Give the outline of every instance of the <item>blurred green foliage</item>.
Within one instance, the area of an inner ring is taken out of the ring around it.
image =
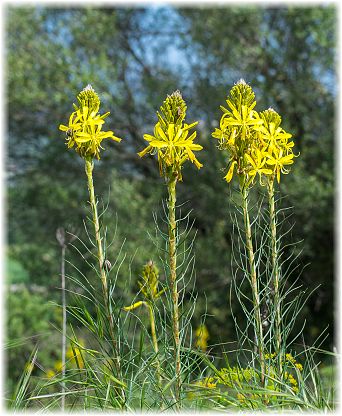
[[[29,279],[29,275],[25,268],[24,268],[20,262],[9,257],[7,260],[6,265],[6,283],[9,284],[13,284],[28,283]]]
[[[292,174],[285,177],[281,185],[284,206],[294,206],[294,215],[290,221],[296,223],[287,241],[303,240],[301,262],[308,265],[302,273],[300,282],[310,290],[320,285],[306,306],[307,330],[305,334],[309,343],[329,324],[329,335],[324,347],[331,348],[333,343],[334,227],[334,157],[336,10],[331,6],[295,7],[227,7],[173,8],[169,7],[137,8],[67,8],[12,6],[6,8],[6,34],[8,133],[7,173],[8,177],[8,255],[28,276],[28,283],[52,288],[59,287],[59,247],[55,238],[56,227],[76,230],[79,237],[86,241],[83,221],[88,212],[86,183],[82,161],[74,152],[67,151],[57,125],[66,121],[76,94],[90,82],[101,97],[103,111],[111,110],[107,123],[123,141],[119,144],[105,143],[106,150],[95,168],[95,188],[104,206],[108,203],[106,215],[109,241],[116,230],[116,237],[107,256],[113,263],[123,242],[127,257],[118,279],[118,285],[129,303],[136,288],[136,280],[142,265],[151,258],[158,264],[155,248],[146,233],[154,234],[155,227],[152,212],[162,214],[160,199],[167,195],[153,158],[140,159],[136,153],[144,148],[143,133],[151,133],[156,111],[168,93],[180,88],[188,105],[189,121],[199,120],[199,143],[205,147],[200,158],[205,167],[198,172],[191,166],[185,168],[183,182],[179,187],[178,202],[187,202],[182,210],[192,209],[190,216],[196,232],[196,289],[199,295],[195,320],[198,325],[201,314],[208,313],[207,322],[211,344],[236,340],[229,308],[229,284],[232,278],[231,261],[232,236],[230,191],[223,179],[226,162],[209,135],[220,116],[219,108],[233,83],[243,76],[256,92],[260,110],[271,106],[283,116],[284,129],[293,133],[297,151],[302,152],[294,165]],[[27,310],[25,315],[29,322],[14,325],[9,319],[8,336],[12,338],[45,331],[48,319],[34,318],[38,312],[41,317],[48,317],[43,311]],[[86,274],[90,269],[71,247],[67,251],[67,259]],[[13,349],[10,374],[15,374],[24,361],[17,360]],[[37,299],[25,292],[25,302],[32,307]],[[67,274],[75,272],[69,264]]]
[[[6,298],[6,322],[7,330],[5,342],[6,368],[8,374],[5,385],[6,391],[6,397],[9,397],[24,370],[29,362],[30,356],[35,347],[38,347],[38,358],[35,367],[33,371],[33,375],[39,374],[44,376],[44,372],[51,362],[60,358],[59,336],[57,332],[53,330],[52,325],[60,327],[61,323],[61,311],[55,307],[48,303],[48,293],[39,293],[28,290],[25,286],[19,285],[8,292]]]

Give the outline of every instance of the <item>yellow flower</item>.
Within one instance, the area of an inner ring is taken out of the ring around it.
[[[152,302],[160,297],[164,293],[166,289],[158,291],[159,277],[159,271],[151,259],[147,264],[145,264],[142,270],[141,280],[138,283],[140,290],[147,302]],[[147,306],[145,301],[139,301],[131,305],[123,308],[126,311],[131,311],[143,305]]]
[[[76,152],[80,154],[80,156],[100,159],[100,149],[104,148],[100,145],[104,139],[109,138],[120,143],[121,139],[115,136],[114,135],[113,131],[102,131],[102,128],[105,122],[104,119],[110,114],[108,112],[102,115],[98,114],[100,103],[99,97],[89,84],[85,89],[81,91],[77,97],[80,105],[78,106],[74,105],[76,111],[72,112],[69,118],[69,122],[67,126],[61,124],[59,127],[60,130],[66,132],[68,148],[75,148]]]
[[[80,346],[80,347],[74,344],[73,349],[71,345],[69,347],[66,352],[66,356],[70,362],[74,365],[78,365],[80,368],[84,368],[84,364],[82,356],[83,352],[81,352],[82,348],[80,348],[85,346],[84,340],[80,338],[77,342]]]
[[[212,389],[216,388],[216,383],[213,377],[207,377],[195,383],[197,386]]]
[[[221,107],[223,114],[220,121],[220,128],[215,130],[211,135],[218,140],[218,147],[222,150],[227,150],[229,153],[229,169],[224,179],[229,183],[232,179],[235,171],[241,177],[249,175],[248,181],[251,183],[256,173],[252,172],[255,170],[253,152],[255,153],[257,147],[258,133],[256,128],[262,125],[263,121],[254,109],[256,104],[255,95],[251,87],[242,80],[241,80],[233,86],[226,101],[228,105],[228,109],[222,106]],[[251,166],[251,163],[245,155],[249,155],[253,162]],[[261,167],[259,162],[257,171],[260,173]]]
[[[55,374],[54,370],[50,369],[46,371],[46,375],[48,379],[49,377],[49,379],[54,377],[55,375]]]
[[[27,362],[25,365],[25,369],[26,371],[31,373],[34,369],[34,362]]]
[[[138,284],[142,293],[147,300],[153,300],[158,299],[165,290],[158,291],[159,277],[159,271],[151,259],[147,264],[144,265],[142,272],[141,279]]]
[[[296,361],[294,357],[293,358],[292,354],[288,353],[285,355],[285,357],[287,361],[292,363],[292,364],[296,363]]]
[[[263,151],[262,151],[257,148],[255,148],[254,150],[253,148],[253,152],[250,156],[249,154],[245,154],[245,156],[250,165],[250,167],[248,171],[248,175],[250,178],[250,183],[254,178],[258,173],[261,179],[261,174],[270,175],[272,174],[272,170],[266,168],[265,165],[267,158],[266,159],[267,154]]]
[[[220,127],[215,129],[211,136],[218,139],[218,148],[229,152],[229,169],[224,179],[229,183],[236,172],[240,179],[240,185],[247,187],[254,183],[254,178],[258,173],[261,185],[263,176],[269,177],[273,180],[275,175],[280,182],[280,173],[286,174],[290,171],[285,167],[293,164],[293,151],[294,143],[291,139],[292,135],[284,131],[281,127],[281,117],[271,108],[259,114],[254,109],[256,105],[255,95],[251,87],[241,79],[231,90],[227,99],[228,109],[221,106],[223,113],[220,122]]]
[[[280,173],[286,174],[290,173],[288,169],[285,169],[285,166],[290,165],[294,163],[293,159],[294,155],[293,153],[287,154],[289,155],[284,155],[283,149],[278,149],[280,150],[274,150],[273,153],[274,156],[267,154],[267,164],[273,166],[274,172],[276,174],[278,183],[280,182]]]
[[[267,156],[267,168],[271,169],[277,177],[278,184],[280,181],[280,173],[286,174],[290,171],[284,167],[294,163],[294,157],[293,150],[294,142],[288,140],[293,136],[285,131],[281,128],[281,116],[271,108],[259,114],[263,121],[263,125],[256,128],[259,133],[259,138],[263,146],[265,147]]]
[[[57,360],[59,361],[56,361],[54,367],[57,372],[61,372],[63,368],[63,364],[61,360]]]
[[[237,399],[242,403],[244,403],[246,401],[246,397],[241,393],[237,393]]]
[[[206,326],[207,325],[202,324],[195,330],[196,340],[195,345],[203,351],[206,351],[208,343],[209,336],[209,332]]]
[[[232,178],[234,173],[234,169],[237,164],[237,161],[233,161],[231,164],[229,169],[228,172],[224,178],[227,182],[228,183],[230,182]]]
[[[220,129],[216,129],[212,136],[221,140],[226,138],[227,143],[231,137],[231,132],[234,131],[234,136],[238,136],[242,140],[250,139],[253,134],[254,134],[255,126],[262,125],[263,121],[259,117],[258,113],[254,109],[256,104],[255,95],[252,88],[242,79],[236,83],[230,91],[228,98],[226,99],[229,109],[222,106],[220,107],[224,114],[222,116],[220,122]]]
[[[265,354],[265,358],[268,359],[273,359],[276,355],[276,353],[272,353],[270,354]]]
[[[300,363],[296,363],[295,366],[299,371],[303,371],[303,367]]]
[[[145,134],[144,139],[148,142],[148,146],[142,151],[137,154],[142,157],[148,153],[153,154],[157,154],[158,158],[160,174],[165,175],[168,168],[179,174],[179,180],[181,180],[181,168],[185,161],[189,160],[196,165],[198,169],[203,166],[196,158],[194,151],[199,151],[204,148],[200,145],[194,143],[197,133],[193,132],[189,137],[189,130],[196,126],[198,122],[193,123],[189,125],[184,122],[185,112],[186,108],[185,103],[178,91],[167,97],[161,109],[162,115],[157,112],[159,120],[156,124],[154,130],[154,135]],[[173,105],[177,102],[177,106]]]

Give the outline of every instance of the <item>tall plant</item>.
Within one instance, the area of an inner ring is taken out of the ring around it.
[[[264,299],[265,302],[274,304],[274,312],[270,318],[275,335],[275,352],[279,358],[279,368],[282,361],[280,354],[282,347],[282,337],[280,279],[280,270],[278,260],[278,246],[274,197],[274,178],[279,182],[281,173],[288,173],[287,166],[292,164],[294,156],[292,149],[295,142],[288,140],[292,137],[280,127],[280,117],[274,110],[270,109],[259,114],[255,109],[256,104],[255,95],[252,89],[244,80],[240,80],[231,90],[227,99],[228,109],[221,106],[223,113],[220,122],[220,127],[213,132],[212,136],[217,139],[219,149],[228,151],[229,157],[229,169],[224,179],[229,183],[235,174],[238,178],[241,199],[245,233],[245,244],[249,266],[248,271],[248,279],[251,287],[253,308],[253,322],[256,344],[260,365],[260,379],[263,386],[265,385],[265,376],[266,372],[265,361],[265,348],[264,319],[262,307],[263,294],[261,278],[256,262],[255,249],[253,239],[253,231],[250,218],[249,195],[251,189],[256,183],[258,177],[260,185],[267,185],[269,205],[269,220],[271,256],[272,260],[271,275],[273,299]]]
[[[100,159],[100,150],[104,148],[101,145],[103,140],[108,138],[118,142],[122,140],[115,136],[113,131],[102,131],[106,118],[111,113],[99,114],[100,100],[98,95],[94,90],[90,84],[77,95],[78,104],[73,104],[75,110],[70,114],[68,125],[60,125],[59,130],[66,132],[67,137],[66,142],[68,148],[73,148],[84,160],[89,196],[89,200],[92,212],[92,219],[94,230],[97,252],[98,268],[100,277],[105,308],[109,325],[110,336],[114,355],[114,363],[116,370],[116,375],[120,380],[121,376],[120,363],[115,331],[114,321],[111,310],[108,287],[107,274],[108,269],[104,253],[103,241],[97,208],[98,203],[95,194],[93,179],[94,159]],[[123,401],[124,399],[124,391],[119,390]]]
[[[141,158],[147,154],[157,155],[160,175],[164,178],[168,191],[168,253],[169,281],[172,300],[172,321],[174,345],[175,374],[176,380],[175,394],[177,406],[180,406],[181,400],[181,365],[180,348],[181,344],[179,322],[179,294],[177,284],[177,231],[176,208],[176,187],[178,182],[182,180],[182,168],[185,162],[189,160],[199,168],[203,166],[198,160],[193,152],[202,150],[202,146],[193,142],[196,137],[196,131],[190,134],[190,130],[196,126],[198,122],[186,124],[185,121],[187,106],[179,91],[176,91],[168,96],[160,108],[160,112],[157,112],[158,121],[155,126],[153,135],[145,134],[144,139],[148,142],[148,146],[142,151],[138,153]]]

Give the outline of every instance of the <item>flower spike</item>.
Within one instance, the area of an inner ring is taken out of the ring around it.
[[[95,157],[100,160],[100,149],[104,148],[100,145],[104,139],[109,138],[117,142],[122,140],[114,135],[113,131],[102,131],[102,128],[105,122],[104,119],[110,114],[108,112],[102,115],[99,114],[100,100],[98,95],[89,83],[78,95],[77,98],[79,105],[73,104],[75,111],[70,114],[68,125],[60,125],[59,130],[66,132],[66,143],[69,148],[75,148],[76,151],[81,157],[93,159]]]

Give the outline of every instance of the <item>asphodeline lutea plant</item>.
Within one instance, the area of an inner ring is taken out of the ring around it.
[[[278,367],[281,372],[283,356],[286,347],[286,340],[282,341],[282,327],[280,286],[281,272],[279,264],[279,245],[277,233],[277,223],[275,201],[275,179],[280,183],[281,174],[288,174],[290,171],[289,166],[293,164],[295,156],[293,152],[294,142],[291,134],[286,132],[281,126],[281,116],[271,108],[260,113],[263,124],[258,127],[259,136],[263,147],[266,160],[267,169],[272,172],[265,175],[261,183],[266,184],[268,193],[269,215],[271,243],[272,275],[272,287],[274,294],[274,322],[275,344],[274,349],[278,359]]]
[[[153,345],[154,350],[156,354],[157,362],[157,367],[158,379],[159,383],[161,382],[160,365],[158,356],[159,350],[158,343],[158,339],[156,331],[156,324],[154,306],[155,308],[155,303],[165,291],[165,289],[159,290],[159,271],[151,259],[150,261],[143,266],[141,277],[138,283],[140,290],[140,292],[144,300],[140,300],[136,302],[129,306],[122,308],[126,311],[133,311],[141,306],[145,306],[149,312],[151,334]]]
[[[111,313],[107,277],[107,271],[105,262],[104,251],[101,233],[93,180],[94,158],[100,159],[100,150],[104,148],[101,145],[103,140],[108,138],[118,142],[122,140],[114,135],[113,131],[103,131],[104,119],[111,113],[107,112],[102,115],[99,113],[100,105],[100,100],[98,95],[94,90],[91,85],[88,85],[77,95],[78,105],[73,104],[74,110],[70,115],[68,125],[60,125],[58,128],[66,133],[66,143],[68,148],[74,148],[77,153],[84,159],[87,179],[90,202],[92,213],[95,235],[99,268],[105,307],[109,323],[110,333],[110,337],[113,347],[114,357],[114,361],[117,373],[117,377],[121,378],[121,373],[119,357],[116,341],[114,323],[113,317]],[[120,389],[120,394],[124,404],[124,391]]]
[[[255,95],[252,89],[244,80],[240,80],[232,88],[226,101],[229,109],[221,106],[223,113],[220,121],[220,125],[211,135],[218,140],[218,149],[228,151],[228,171],[224,179],[229,183],[236,175],[239,182],[244,218],[246,246],[249,265],[249,279],[252,290],[255,336],[259,355],[261,371],[260,379],[263,386],[265,381],[265,355],[263,327],[260,305],[259,279],[257,273],[248,204],[249,189],[255,184],[258,177],[260,185],[267,185],[268,189],[272,255],[272,281],[274,297],[273,301],[275,313],[274,322],[276,344],[275,350],[281,361],[281,324],[278,253],[274,199],[274,182],[275,178],[280,182],[281,173],[285,174],[289,173],[289,165],[293,164],[294,155],[293,150],[294,142],[290,140],[292,136],[281,128],[281,118],[273,109],[269,109],[259,114],[255,109],[256,104]]]
[[[177,234],[176,211],[176,186],[177,182],[182,180],[182,168],[185,162],[189,161],[195,164],[198,169],[203,165],[198,161],[194,152],[202,150],[202,146],[193,142],[196,137],[196,131],[189,133],[196,126],[198,122],[187,124],[185,121],[187,106],[179,91],[176,91],[170,95],[169,94],[157,113],[158,121],[155,126],[153,135],[145,134],[144,139],[148,142],[148,146],[138,154],[142,157],[147,154],[157,155],[160,175],[165,178],[168,189],[168,217],[169,233],[168,237],[169,267],[169,278],[172,301],[172,313],[175,361],[175,367],[176,385],[175,389],[176,403],[177,408],[182,404],[180,402],[181,382],[180,335],[179,324],[179,297],[177,285]]]
[[[221,106],[223,113],[220,122],[220,128],[215,130],[211,135],[218,140],[218,145],[219,149],[228,151],[229,157],[229,167],[225,179],[228,183],[232,180],[234,173],[238,176],[242,201],[245,231],[246,247],[249,265],[249,281],[251,286],[254,316],[254,324],[256,344],[259,356],[261,377],[260,377],[262,385],[264,385],[265,377],[264,338],[261,311],[259,287],[259,282],[257,274],[248,205],[248,197],[249,187],[252,185],[257,174],[264,173],[269,173],[265,165],[260,148],[259,141],[259,135],[255,127],[262,125],[262,121],[258,114],[254,109],[256,104],[255,95],[251,87],[242,80],[233,86],[226,101],[228,105],[229,109]]]

